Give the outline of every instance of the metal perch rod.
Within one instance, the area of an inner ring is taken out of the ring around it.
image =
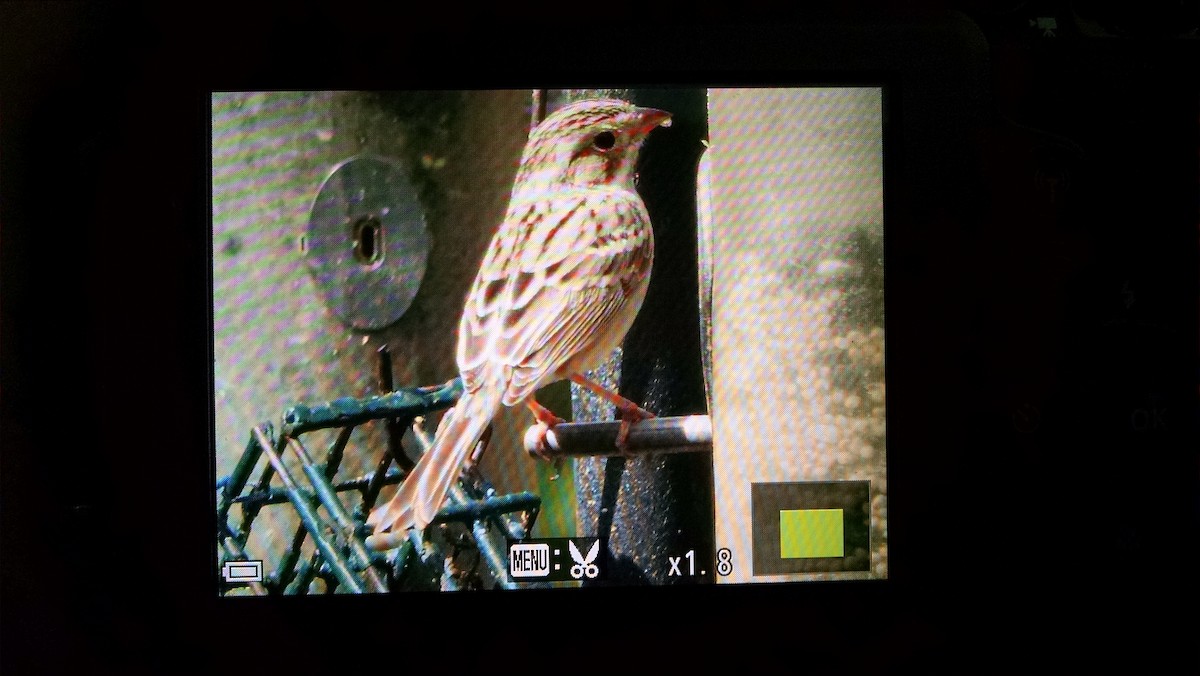
[[[699,452],[711,452],[712,436],[711,418],[707,415],[651,418],[634,423],[630,428],[624,453],[615,446],[621,421],[570,423],[559,423],[545,434],[545,447],[539,449],[538,440],[541,428],[535,425],[527,429],[524,438],[525,449],[532,455],[546,455],[553,458]]]

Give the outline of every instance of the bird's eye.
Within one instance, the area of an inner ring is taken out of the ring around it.
[[[602,131],[593,138],[592,144],[595,149],[602,151],[606,151],[612,148],[615,144],[616,138],[613,132],[609,131]]]

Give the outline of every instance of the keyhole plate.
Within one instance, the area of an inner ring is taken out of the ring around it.
[[[325,304],[341,321],[358,330],[377,330],[393,324],[406,312],[416,295],[425,273],[431,240],[415,188],[400,164],[392,160],[370,156],[357,156],[340,163],[323,183],[314,201],[301,249],[302,254]]]

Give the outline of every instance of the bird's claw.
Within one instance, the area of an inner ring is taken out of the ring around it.
[[[629,458],[634,455],[630,450],[628,446],[628,439],[632,425],[643,420],[654,418],[654,414],[638,406],[632,405],[620,408],[620,425],[616,441],[616,446],[623,456]]]
[[[550,451],[546,441],[549,431],[556,425],[565,422],[563,419],[555,417],[547,420],[540,419],[536,422],[537,432],[537,439],[534,448],[534,453],[542,460],[548,462],[557,462],[556,468],[561,468],[561,458],[557,458]]]

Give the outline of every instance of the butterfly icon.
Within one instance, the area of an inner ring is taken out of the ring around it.
[[[573,541],[568,541],[569,548],[571,556],[575,563],[570,570],[571,576],[575,579],[581,579],[585,576],[590,579],[596,578],[599,573],[599,568],[594,562],[598,555],[600,542],[597,538],[593,543],[586,556],[582,555]]]

